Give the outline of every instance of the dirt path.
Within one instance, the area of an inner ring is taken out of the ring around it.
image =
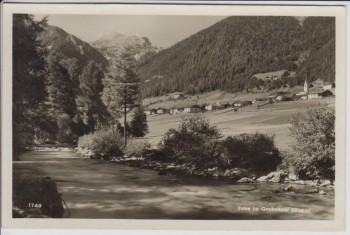
[[[334,212],[334,196],[331,191],[326,195],[299,195],[292,192],[276,194],[272,191],[278,188],[279,184],[236,185],[218,180],[201,179],[190,177],[168,176],[161,176],[155,171],[113,164],[103,161],[78,158],[73,151],[34,151],[23,154],[18,162],[14,162],[14,177],[26,177],[49,176],[57,182],[58,187],[72,214],[69,218],[103,218],[166,219],[331,219]],[[277,207],[290,208],[294,207],[310,209],[310,213],[273,212],[256,212],[239,210],[238,206],[253,207]]]

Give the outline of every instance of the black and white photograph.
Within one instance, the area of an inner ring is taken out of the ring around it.
[[[10,197],[11,219],[17,221],[88,219],[184,220],[229,221],[243,220],[334,221],[336,217],[336,197],[344,179],[337,168],[345,159],[343,146],[337,144],[337,129],[344,129],[343,117],[337,116],[340,102],[345,102],[344,87],[345,77],[339,77],[346,69],[337,64],[337,23],[335,15],[302,15],[236,14],[168,14],[132,13],[84,14],[27,12],[12,13],[11,38],[12,72],[7,89],[11,89],[11,123],[7,123],[11,131],[11,156],[5,156],[11,165]],[[339,68],[344,71],[336,73]]]

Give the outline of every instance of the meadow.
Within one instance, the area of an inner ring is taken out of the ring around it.
[[[328,97],[330,98],[307,100],[290,101],[270,104],[259,107],[253,104],[253,105],[241,108],[236,111],[232,108],[214,111],[210,111],[202,113],[213,124],[217,125],[224,136],[235,135],[243,133],[251,133],[258,132],[275,135],[275,142],[277,147],[281,150],[285,150],[290,149],[290,144],[293,143],[293,139],[290,135],[289,128],[291,127],[290,120],[293,115],[299,112],[303,113],[307,111],[307,109],[314,107],[318,104],[323,104],[329,107],[335,107],[335,97]],[[153,115],[147,116],[147,119],[149,127],[149,133],[146,137],[152,145],[156,145],[162,138],[165,132],[171,128],[177,128],[183,118],[184,118],[199,114],[187,113],[181,113],[174,115],[165,114],[161,115]]]

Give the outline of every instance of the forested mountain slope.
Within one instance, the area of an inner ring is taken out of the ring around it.
[[[292,85],[301,84],[305,78],[305,74],[308,69],[310,81],[320,79],[326,81],[335,81],[335,19],[330,17],[310,17],[301,22],[293,17],[278,17],[261,16],[257,17],[229,17],[177,43],[171,47],[158,53],[140,64],[139,69],[143,82],[143,96],[155,96],[177,91],[184,91],[188,93],[199,93],[218,89],[230,91],[242,91],[261,85],[261,82],[251,77],[255,74],[286,69],[285,70],[296,72],[294,77],[284,78],[283,82]]]
[[[54,51],[55,52],[61,54],[63,57],[71,59],[75,58],[75,59],[79,60],[80,64],[83,66],[87,65],[91,60],[98,64],[106,65],[107,61],[101,53],[94,48],[89,44],[70,34],[58,27],[54,26],[47,26],[40,36],[40,39],[42,43],[50,53]]]

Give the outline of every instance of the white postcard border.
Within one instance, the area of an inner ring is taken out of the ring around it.
[[[2,144],[1,148],[2,154],[2,228],[17,228],[38,229],[42,228],[97,229],[145,229],[166,230],[170,229],[185,230],[281,230],[328,231],[343,230],[345,225],[345,90],[345,7],[339,6],[334,7],[326,6],[242,6],[234,5],[230,6],[216,5],[193,5],[121,4],[85,4],[81,5],[71,4],[16,4],[4,3],[3,8],[2,87],[2,97],[1,101],[2,111],[1,134]],[[259,15],[290,16],[336,16],[336,82],[337,86],[336,105],[336,159],[335,204],[335,220],[275,220],[271,221],[263,220],[212,220],[208,221],[198,220],[158,220],[104,219],[12,219],[12,108],[12,13],[45,14],[110,14],[133,15],[228,15],[255,16]]]

